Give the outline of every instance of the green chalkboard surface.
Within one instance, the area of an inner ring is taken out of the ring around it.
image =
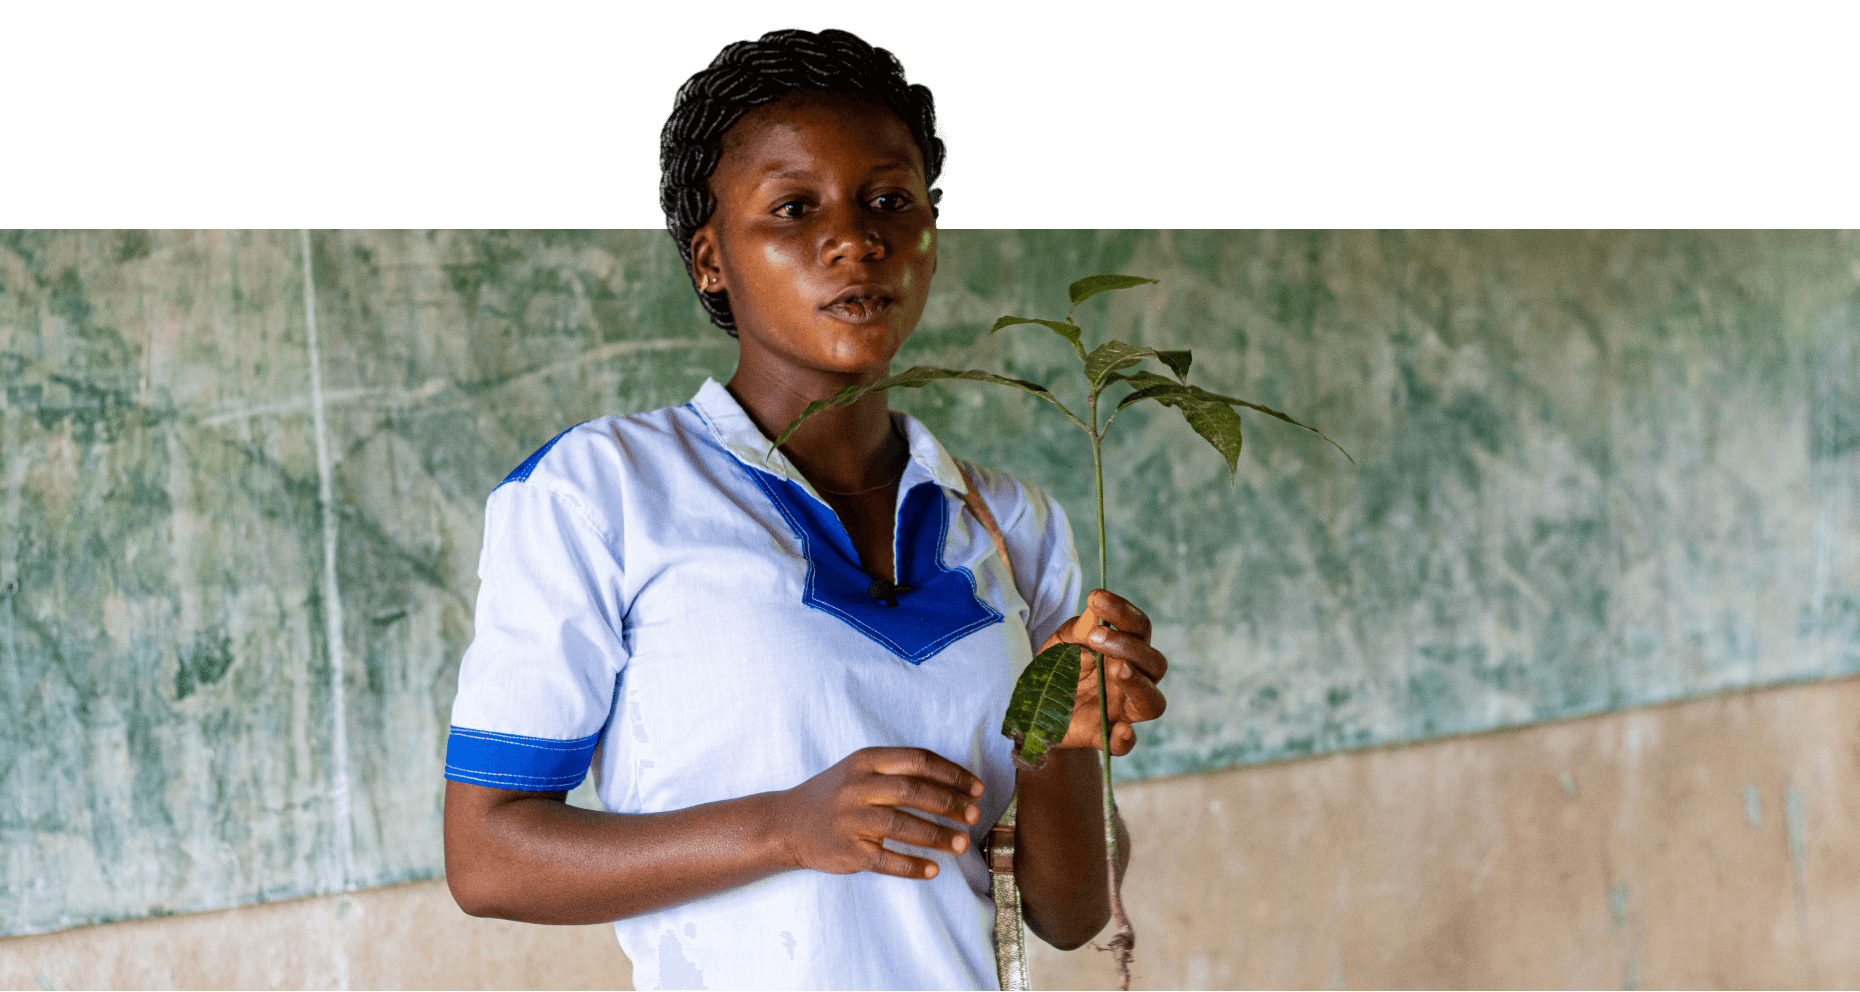
[[[1112,584],[1150,609],[1172,664],[1169,712],[1120,769],[1135,778],[1576,716],[1710,692],[1860,672],[1860,238],[1835,233],[944,231],[929,308],[900,360],[1057,378],[1072,360],[1052,334],[1028,326],[988,335],[999,315],[1063,316],[1068,281],[1109,271],[1159,278],[1160,284],[1101,296],[1079,308],[1088,334],[1196,350],[1194,381],[1312,419],[1354,453],[1359,469],[1307,434],[1252,419],[1237,479],[1169,410],[1127,412],[1109,444]],[[445,731],[460,655],[470,639],[483,501],[497,481],[539,444],[576,421],[685,402],[705,377],[729,378],[735,343],[703,319],[665,232],[16,232],[0,235],[0,922],[6,935],[437,876]],[[1076,431],[1018,393],[965,385],[895,394],[959,455],[1016,472],[1062,498],[1085,560],[1095,560],[1088,450]]]

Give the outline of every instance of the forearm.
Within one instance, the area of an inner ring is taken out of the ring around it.
[[[771,793],[656,814],[615,814],[573,807],[559,800],[562,794],[533,794],[489,803],[470,786],[448,781],[445,849],[448,883],[458,903],[468,914],[546,924],[592,924],[635,916],[748,883],[789,868],[781,848]]]
[[[1019,771],[1015,863],[1024,916],[1030,929],[1051,945],[1068,950],[1082,945],[1102,929],[1110,917],[1102,812],[1102,752],[1080,748],[1051,750],[1046,766],[1038,772]],[[1128,835],[1119,817],[1117,875],[1121,882],[1129,854]]]

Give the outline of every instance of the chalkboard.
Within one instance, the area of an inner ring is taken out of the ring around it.
[[[1354,453],[1359,468],[1299,430],[1251,417],[1238,477],[1169,410],[1136,409],[1121,418],[1108,447],[1112,585],[1150,609],[1171,662],[1169,710],[1119,772],[1134,778],[1565,718],[1721,690],[1860,672],[1860,239],[1833,233],[944,231],[929,307],[898,362],[992,367],[1044,381],[1071,374],[1066,345],[1036,325],[986,332],[1001,314],[1061,318],[1070,280],[1108,271],[1153,277],[1160,284],[1102,295],[1079,308],[1088,337],[1196,350],[1192,381],[1311,419]],[[735,343],[703,318],[664,231],[601,232],[13,232],[0,239],[0,657],[0,933],[13,934],[433,877],[440,873],[441,762],[459,658],[470,638],[484,498],[499,479],[543,441],[582,419],[685,402],[706,376],[729,378]],[[1096,563],[1088,449],[1073,427],[1012,391],[967,384],[895,394],[960,456],[1007,469],[1056,493],[1068,510],[1082,558]]]

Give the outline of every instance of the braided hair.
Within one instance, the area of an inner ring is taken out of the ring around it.
[[[748,111],[799,90],[848,95],[885,106],[907,126],[923,154],[925,179],[934,218],[942,191],[934,188],[943,164],[945,145],[936,133],[933,97],[927,86],[907,84],[902,64],[886,49],[874,47],[847,31],[829,29],[816,33],[799,30],[779,30],[764,34],[757,42],[743,41],[726,45],[706,69],[691,76],[678,90],[673,111],[661,132],[661,205],[693,286],[712,323],[738,336],[727,292],[705,292],[697,286],[692,267],[690,246],[696,231],[708,221],[717,205],[708,183],[721,158],[721,137]]]

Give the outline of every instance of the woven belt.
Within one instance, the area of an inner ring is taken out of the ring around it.
[[[998,971],[1001,990],[1030,990],[1026,954],[1026,939],[1014,869],[1016,801],[1011,798],[1008,808],[985,840],[983,853],[989,868],[995,908],[994,932]]]
[[[1026,939],[1014,869],[1017,794],[1011,796],[1005,812],[984,841],[983,854],[990,872],[995,911],[994,933],[1000,989],[1016,992],[1030,989],[1026,956]],[[967,488],[962,500],[989,534],[1000,558],[1012,578],[1013,570],[1004,539],[989,509],[981,499],[967,465],[958,462]]]

